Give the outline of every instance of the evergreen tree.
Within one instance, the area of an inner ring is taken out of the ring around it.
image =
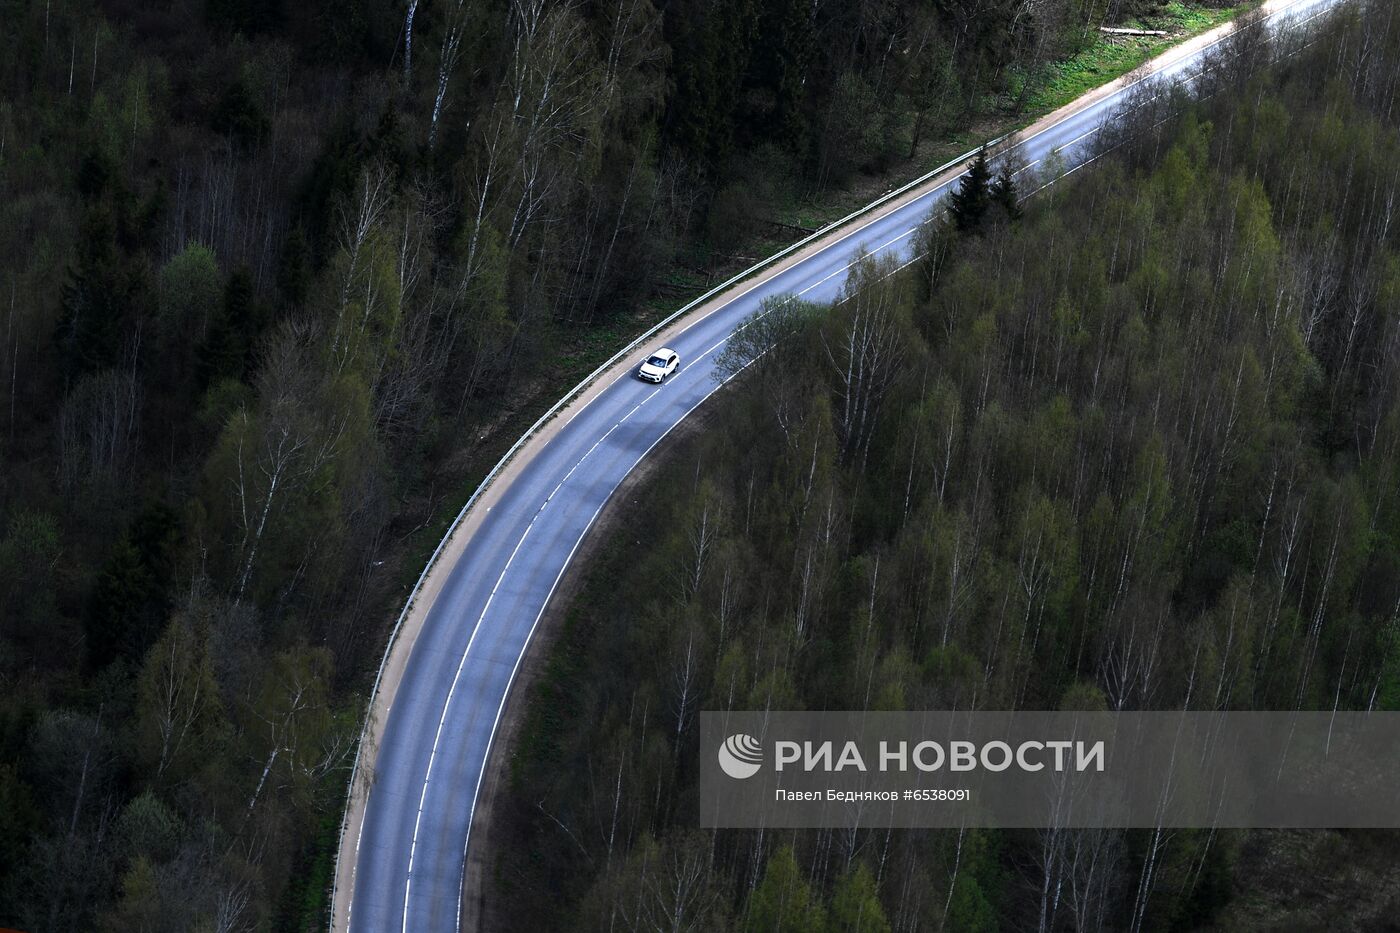
[[[985,895],[976,879],[969,873],[963,872],[957,876],[948,905],[948,929],[962,930],[971,933],[981,933],[996,929],[996,917],[994,908]]]
[[[765,867],[763,879],[749,898],[745,930],[754,933],[819,933],[827,927],[824,912],[798,867],[792,846],[785,846],[773,853]]]
[[[958,231],[965,234],[975,232],[980,226],[989,204],[991,174],[984,146],[969,171],[963,177],[958,188],[948,197],[948,211]]]
[[[85,200],[92,201],[100,197],[106,190],[113,174],[113,170],[110,160],[102,150],[94,148],[85,154],[80,164],[77,180],[78,191]]]
[[[831,905],[831,928],[840,933],[889,933],[890,925],[879,900],[877,888],[873,877],[864,862],[857,862],[854,868],[837,883]]]
[[[758,10],[752,0],[723,0],[714,4],[690,1],[668,8],[666,19],[667,38],[672,50],[673,85],[668,102],[665,124],[669,145],[681,152],[691,154],[709,169],[718,169],[733,152],[736,112],[758,29]]]
[[[987,192],[991,203],[998,206],[1004,213],[1008,220],[1015,221],[1021,217],[1022,212],[1019,204],[1020,196],[1017,185],[1008,160],[1004,160],[996,177]]]
[[[259,144],[267,135],[270,129],[270,121],[255,98],[242,81],[238,79],[225,89],[212,115],[211,126],[215,131],[227,137],[243,151]]]
[[[770,89],[774,102],[770,131],[775,138],[796,154],[805,153],[809,132],[804,104],[807,91],[807,73],[813,57],[814,33],[810,3],[805,0],[772,0],[761,7],[760,33],[766,40],[756,44],[754,52],[756,60],[754,70],[759,73],[760,82]]]
[[[1381,639],[1382,650],[1380,672],[1376,682],[1376,708],[1383,710],[1400,710],[1400,623],[1392,621],[1385,631]]]
[[[116,226],[109,210],[104,204],[89,210],[84,220],[78,250],[78,258],[62,291],[62,313],[55,336],[66,376],[74,380],[86,373],[112,366],[119,360],[126,323],[130,315],[131,289],[122,273],[120,256],[116,248]]]
[[[305,300],[310,286],[312,257],[309,245],[302,228],[298,226],[289,233],[284,243],[279,260],[277,275],[277,285],[288,303],[297,307]]]
[[[128,537],[124,536],[116,542],[97,580],[86,628],[86,654],[89,667],[97,670],[124,653],[132,640],[131,629],[137,625],[150,598],[152,585],[139,553]]]
[[[210,26],[231,32],[250,34],[274,32],[281,25],[284,15],[280,0],[206,0],[204,7],[204,17]]]
[[[85,626],[87,661],[90,668],[98,669],[121,656],[136,661],[144,656],[150,645],[160,634],[170,607],[169,594],[175,571],[176,556],[180,543],[178,519],[172,510],[160,503],[146,508],[115,544],[96,581]]]
[[[251,275],[246,267],[240,267],[231,274],[225,287],[221,310],[201,351],[201,379],[203,386],[207,387],[222,379],[242,380],[248,376],[254,347],[264,322],[261,308],[255,298]]]

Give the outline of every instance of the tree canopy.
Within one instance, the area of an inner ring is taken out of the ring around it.
[[[683,709],[839,709],[1375,710],[1395,708],[1400,596],[1400,241],[1387,204],[1400,189],[1400,20],[1342,14],[1293,56],[1258,72],[1217,73],[1198,102],[1158,100],[1107,134],[1097,161],[1027,202],[1017,225],[984,221],[972,237],[941,221],[924,229],[921,262],[896,275],[888,263],[866,257],[838,304],[825,308],[776,301],[733,356],[767,351],[719,396],[708,430],[675,446],[631,506],[662,531],[642,542],[615,535],[575,597],[532,701],[515,769],[498,885],[513,930],[571,926],[582,901],[598,916],[622,910],[640,864],[620,857],[637,843],[695,831],[696,727]],[[713,831],[704,881],[720,893],[704,917],[733,918],[746,929],[1077,929],[1326,926],[1330,891],[1348,890],[1347,924],[1384,923],[1390,908],[1381,888],[1397,853],[1391,836],[1210,831],[870,831]],[[562,892],[547,904],[509,897],[546,886]],[[575,774],[606,775],[579,795]],[[587,828],[612,825],[606,851]],[[560,840],[572,831],[588,858]]]

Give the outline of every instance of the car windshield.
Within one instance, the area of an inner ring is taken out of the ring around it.
[[[668,365],[669,361],[668,359],[661,356],[653,356],[647,361],[651,365],[660,368],[664,368]]]

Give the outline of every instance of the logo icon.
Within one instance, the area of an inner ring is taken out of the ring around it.
[[[747,734],[740,733],[731,736],[724,741],[718,750],[718,761],[725,774],[734,779],[745,779],[753,776],[760,769],[763,757],[762,746],[758,740]]]

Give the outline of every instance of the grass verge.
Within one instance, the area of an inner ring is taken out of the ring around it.
[[[1030,96],[1027,112],[1039,115],[1050,112],[1076,99],[1091,90],[1132,71],[1178,42],[1214,28],[1259,4],[1253,2],[1220,8],[1206,7],[1174,0],[1164,6],[1158,14],[1124,22],[1122,27],[1169,32],[1169,36],[1112,36],[1103,34],[1088,48],[1068,60],[1054,66],[1039,90]]]
[[[451,479],[451,489],[431,507],[432,516],[407,537],[405,551],[397,563],[402,597],[394,606],[394,619],[418,576],[465,503],[513,443],[566,392],[635,337],[678,310],[707,289],[753,264],[752,257],[768,257],[790,243],[798,235],[789,230],[785,236],[757,235],[738,246],[731,261],[714,264],[703,273],[679,267],[664,271],[665,293],[642,303],[635,312],[593,325],[561,331],[560,364],[547,380],[520,387],[510,408],[471,449],[452,461],[457,475]],[[1017,131],[1090,91],[1136,69],[1151,58],[1258,5],[1258,0],[1222,8],[1174,0],[1155,15],[1117,25],[1169,31],[1166,37],[1112,37],[1102,33],[1091,46],[1066,61],[1052,65],[1040,89],[1029,96],[1023,108],[1007,100],[991,119],[923,145],[917,155],[880,175],[861,177],[855,184],[786,206],[776,218],[782,223],[809,229],[822,228],[910,180],[976,146],[980,141]],[[305,863],[314,864],[317,877],[301,891],[299,916],[329,921],[333,862],[329,877],[325,876],[319,849],[338,840],[339,813],[322,828]],[[364,709],[373,687],[374,668],[361,673],[362,688],[344,699],[347,708]],[[538,735],[527,727],[521,741],[534,746],[547,741],[548,725],[537,722]],[[551,681],[566,676],[563,671],[554,671]]]

